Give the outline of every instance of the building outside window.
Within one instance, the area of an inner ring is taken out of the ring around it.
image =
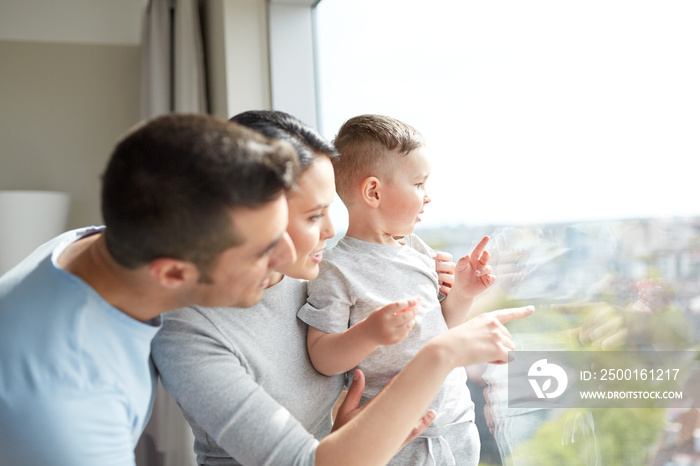
[[[700,337],[700,203],[695,192],[700,141],[700,31],[697,27],[700,5],[691,1],[488,2],[391,0],[322,0],[315,9],[320,131],[331,140],[344,120],[361,113],[377,113],[396,117],[416,127],[426,138],[433,167],[427,189],[432,197],[417,233],[432,246],[461,257],[486,233],[499,282],[476,303],[477,312],[528,304],[537,306],[535,316],[509,326],[520,351],[683,351],[683,398],[660,408],[600,408],[585,406],[546,408],[509,408],[503,387],[508,375],[502,370],[471,368],[469,384],[476,404],[491,413],[479,417],[483,464],[593,465],[700,464],[700,394],[692,392],[697,371],[695,355]],[[332,212],[341,237],[347,221],[339,198]]]

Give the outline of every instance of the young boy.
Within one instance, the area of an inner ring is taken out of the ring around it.
[[[367,379],[363,402],[375,395],[410,359],[429,339],[465,321],[473,299],[495,281],[485,247],[489,239],[484,237],[471,254],[460,259],[456,267],[454,285],[446,298],[440,292],[433,258],[436,254],[412,232],[429,200],[425,187],[430,169],[423,138],[415,129],[397,119],[376,115],[363,115],[348,120],[340,129],[334,144],[341,155],[334,163],[337,192],[349,211],[349,226],[345,237],[325,255],[318,278],[310,282],[308,302],[299,312],[299,317],[310,325],[307,344],[312,362],[319,372],[329,375],[350,371],[356,367],[362,369]],[[466,383],[466,371],[460,367],[451,372],[430,407],[438,413],[433,425],[392,459],[391,465],[453,464],[478,465],[480,442],[474,422],[474,408]],[[388,304],[407,297],[413,295],[408,309],[398,312]]]

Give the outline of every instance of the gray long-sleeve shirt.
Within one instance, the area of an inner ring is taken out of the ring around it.
[[[342,376],[326,377],[316,372],[310,363],[306,349],[307,326],[295,316],[306,299],[306,282],[285,277],[281,282],[266,290],[260,303],[250,309],[190,307],[165,313],[163,326],[152,343],[152,357],[159,371],[165,389],[177,400],[193,430],[198,463],[208,465],[314,465],[317,441],[331,431],[331,408],[341,392],[344,380]]]

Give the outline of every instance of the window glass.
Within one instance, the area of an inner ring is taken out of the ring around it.
[[[699,152],[700,64],[700,5],[692,1],[590,1],[586,2],[510,1],[323,0],[317,8],[317,39],[321,125],[326,137],[332,137],[345,119],[361,113],[384,113],[407,121],[427,137],[433,160],[432,189],[435,200],[431,213],[434,224],[604,219],[646,216],[695,215],[700,209],[692,191],[696,173],[691,167]]]
[[[377,113],[396,117],[416,127],[426,138],[433,169],[427,187],[432,199],[416,232],[434,248],[464,256],[485,233],[492,237],[489,248],[499,281],[475,303],[475,312],[526,304],[536,305],[536,315],[509,327],[521,351],[600,351],[681,350],[694,356],[700,328],[700,205],[696,191],[700,145],[700,3],[693,1],[514,1],[483,2],[456,0],[322,0],[315,10],[320,125],[322,133],[331,140],[344,120],[361,113]],[[679,464],[686,460],[700,464],[700,405],[688,388],[683,399],[663,408],[518,408],[509,407],[504,385],[508,371],[490,368],[485,374],[474,368],[470,385],[476,404],[490,409],[491,434],[481,408],[482,462],[493,465],[526,458],[529,464]],[[341,236],[346,223],[340,200],[335,201],[333,216]],[[693,356],[686,362],[681,388],[686,388],[696,363]]]

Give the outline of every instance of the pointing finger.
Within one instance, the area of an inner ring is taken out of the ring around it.
[[[485,250],[486,246],[490,240],[489,236],[484,236],[481,240],[473,250],[470,256],[476,259],[482,258],[481,257]]]
[[[526,317],[532,314],[535,310],[534,306],[530,305],[525,307],[504,309],[489,312],[490,314],[498,319],[501,323],[505,323]]]

